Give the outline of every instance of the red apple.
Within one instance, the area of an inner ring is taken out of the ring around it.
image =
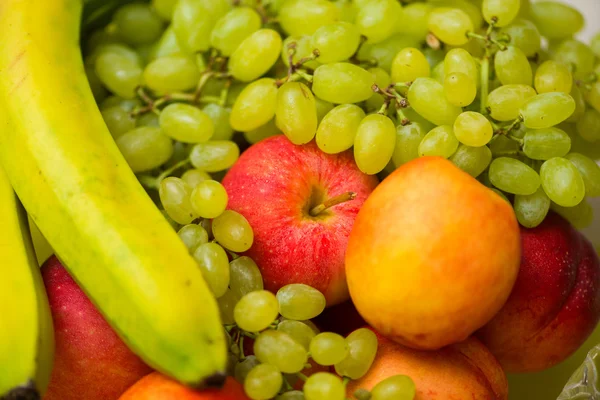
[[[508,372],[531,372],[549,368],[564,360],[581,346],[594,329],[600,318],[600,262],[592,245],[564,219],[552,212],[541,225],[532,229],[521,228],[522,259],[517,281],[507,302],[497,315],[477,334]]]
[[[293,145],[283,134],[263,140],[252,146],[244,153],[223,179],[223,183],[229,195],[229,208],[245,216],[254,230],[254,244],[246,254],[255,260],[262,272],[266,289],[274,291],[287,284],[302,283],[315,287],[325,295],[328,305],[338,304],[349,298],[344,269],[344,257],[350,232],[359,209],[377,184],[376,177],[363,174],[356,165],[351,152],[329,155],[320,151],[314,142],[301,146]],[[319,204],[350,192],[356,193],[356,197],[327,209],[316,216],[311,215],[311,210]]]
[[[116,400],[133,384],[152,370],[127,348],[66,271],[54,255],[41,268],[54,323],[56,345],[54,363],[50,384],[44,400]]]

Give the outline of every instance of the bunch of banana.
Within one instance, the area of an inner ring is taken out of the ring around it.
[[[226,344],[217,306],[193,258],[139,184],[117,148],[102,119],[88,85],[78,43],[82,0],[3,0],[0,10],[0,160],[14,188],[30,216],[48,240],[71,274],[127,345],[152,367],[180,381],[193,386],[222,381],[226,363]]]
[[[32,245],[26,215],[3,170],[0,167],[0,225],[3,231],[0,237],[0,253],[2,257],[0,270],[0,399],[39,399],[39,393],[44,391],[49,382],[54,348],[52,320],[44,287]]]

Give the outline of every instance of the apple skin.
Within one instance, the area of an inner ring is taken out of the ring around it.
[[[326,297],[328,306],[339,304],[349,298],[344,265],[344,258],[349,236],[357,214],[366,199],[378,183],[377,178],[362,173],[355,164],[352,153],[348,151],[335,155],[328,155],[319,150],[314,142],[300,146],[294,145],[282,134],[261,141],[246,150],[226,175],[222,182],[229,196],[228,208],[244,215],[254,230],[254,245],[245,253],[256,262],[262,273],[266,289],[275,292],[283,286],[293,283],[304,283],[321,291]],[[334,206],[315,217],[309,215],[310,209],[326,200],[347,192],[357,193],[355,199]]]
[[[581,346],[592,332],[600,319],[600,264],[598,256],[590,242],[564,219],[555,213],[550,213],[538,227],[530,229],[521,228],[522,258],[519,275],[508,301],[496,316],[478,332],[478,336],[496,357],[506,371],[516,373],[540,371],[551,367],[566,359]]]
[[[48,297],[55,330],[55,359],[49,387],[43,400],[115,400],[132,385],[153,370],[127,348],[71,277],[56,257],[52,256],[43,266],[41,270]]]

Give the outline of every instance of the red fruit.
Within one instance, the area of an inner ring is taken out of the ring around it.
[[[116,400],[126,389],[153,370],[146,365],[133,353],[124,344],[69,275],[57,258],[53,256],[43,266],[41,271],[45,284],[54,323],[56,348],[54,364],[50,384],[44,400]]]
[[[328,305],[335,305],[349,298],[344,269],[344,257],[350,232],[357,214],[365,200],[377,184],[377,179],[361,172],[356,165],[351,152],[329,155],[320,151],[314,142],[301,146],[294,145],[285,136],[281,135],[261,141],[248,149],[226,175],[222,182],[229,195],[228,208],[243,214],[254,230],[254,244],[246,254],[255,260],[262,272],[266,289],[276,292],[280,287],[292,283],[302,283],[315,287],[325,295]],[[310,210],[324,201],[349,192],[356,192],[356,198],[334,206],[314,217],[309,214]]]
[[[581,346],[600,320],[600,263],[597,255],[591,244],[565,220],[552,212],[541,225],[532,229],[521,228],[522,246],[522,260],[519,274],[513,290],[506,304],[495,318],[480,330],[478,335],[508,372],[527,372],[547,369],[565,359]]]

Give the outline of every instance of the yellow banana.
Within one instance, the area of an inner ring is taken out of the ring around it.
[[[86,79],[78,42],[82,0],[3,0],[0,10],[0,159],[14,188],[29,214],[64,263],[70,273],[129,347],[152,367],[189,385],[199,386],[211,379],[221,381],[226,365],[226,345],[217,305],[197,265],[175,233],[144,191],[118,150],[101,117]]]
[[[3,170],[0,167],[0,224],[2,231],[0,238],[0,252],[2,259],[0,266],[0,399],[37,398],[46,390],[50,377],[54,345],[52,320],[46,294],[33,248],[27,222],[27,217]]]

